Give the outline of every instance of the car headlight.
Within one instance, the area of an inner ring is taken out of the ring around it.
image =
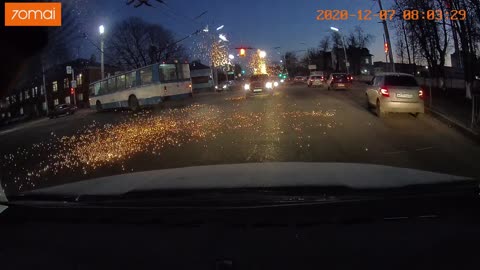
[[[250,89],[250,85],[249,84],[245,84],[244,87],[245,90],[249,90]]]
[[[280,82],[283,83],[284,83],[284,79],[281,79]]]
[[[273,84],[275,88],[276,87],[278,86],[278,82],[274,82]]]
[[[267,82],[265,86],[267,87],[265,88],[272,88],[273,87],[271,82]]]
[[[223,89],[226,89],[227,87],[227,85],[223,85]]]

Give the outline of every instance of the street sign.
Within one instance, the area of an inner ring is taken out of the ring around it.
[[[308,65],[308,69],[311,70],[316,70],[317,66],[316,68],[316,65]]]
[[[72,67],[70,66],[66,66],[66,73],[68,74],[72,74]]]
[[[72,80],[71,82],[71,86],[72,88],[76,88],[77,87],[76,80]]]

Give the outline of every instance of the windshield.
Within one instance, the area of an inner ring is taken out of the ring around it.
[[[250,77],[250,81],[252,82],[261,81],[265,81],[269,79],[269,76],[267,75],[254,75]]]
[[[478,0],[464,0],[288,1],[247,0],[241,1],[77,0],[33,1],[47,4],[42,16],[24,1],[17,1],[22,10],[20,19],[8,12],[2,28],[0,107],[0,185],[7,195],[27,194],[33,190],[107,179],[144,172],[173,172],[162,179],[152,178],[153,182],[184,184],[186,188],[204,183],[213,188],[216,184],[197,177],[192,168],[208,168],[213,173],[221,165],[266,165],[275,162],[296,165],[284,167],[293,170],[284,186],[295,186],[298,178],[306,177],[298,163],[321,164],[325,168],[332,163],[389,166],[406,170],[411,169],[475,178],[479,176],[480,147],[476,142],[480,133],[480,84],[474,81],[480,70],[480,22]],[[235,177],[250,185],[261,185],[255,178],[260,167],[242,170],[246,177]],[[381,179],[386,186],[391,175],[375,169],[372,177],[358,180]],[[338,172],[329,176],[341,185],[344,170],[332,165]],[[187,179],[172,176],[178,171],[190,172]],[[227,174],[219,181],[225,188],[232,179]],[[54,7],[56,18],[47,17]],[[275,179],[270,179],[271,186],[280,183]],[[408,89],[387,86],[413,87]]]
[[[410,76],[385,76],[384,83],[385,85],[394,86],[400,86],[413,87],[418,86],[418,84],[414,77]]]

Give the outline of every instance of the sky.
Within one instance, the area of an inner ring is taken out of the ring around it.
[[[338,27],[342,33],[347,34],[357,25],[374,36],[374,40],[369,46],[370,51],[374,56],[374,61],[385,61],[385,55],[383,49],[383,28],[378,18],[374,18],[370,21],[360,21],[354,17],[344,21],[316,21],[317,9],[345,9],[354,14],[360,9],[369,9],[376,13],[379,9],[377,1],[371,0],[242,0],[238,1],[226,0],[165,0],[167,7],[155,0],[148,0],[155,7],[142,6],[138,8],[126,5],[126,0],[65,0],[64,2],[73,2],[81,22],[79,27],[93,38],[98,37],[98,25],[105,24],[106,34],[115,22],[130,16],[138,16],[149,22],[157,23],[172,31],[179,39],[207,25],[212,29],[224,24],[222,32],[226,34],[232,47],[248,46],[265,49],[270,56],[275,55],[274,47],[280,47],[279,52],[302,50],[318,46],[322,37],[331,34],[330,26]],[[96,50],[88,41],[80,41],[76,46],[78,55],[83,56],[89,55]],[[392,0],[383,0],[384,9],[392,5]],[[195,21],[191,19],[205,11],[208,12]],[[191,40],[187,39],[182,44],[189,49]],[[392,44],[395,34],[391,31]],[[298,52],[297,56],[302,56],[303,52]]]

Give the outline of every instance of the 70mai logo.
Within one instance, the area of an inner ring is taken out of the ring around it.
[[[37,3],[29,2],[27,3],[5,3],[5,26],[61,26],[61,2],[49,2]]]

